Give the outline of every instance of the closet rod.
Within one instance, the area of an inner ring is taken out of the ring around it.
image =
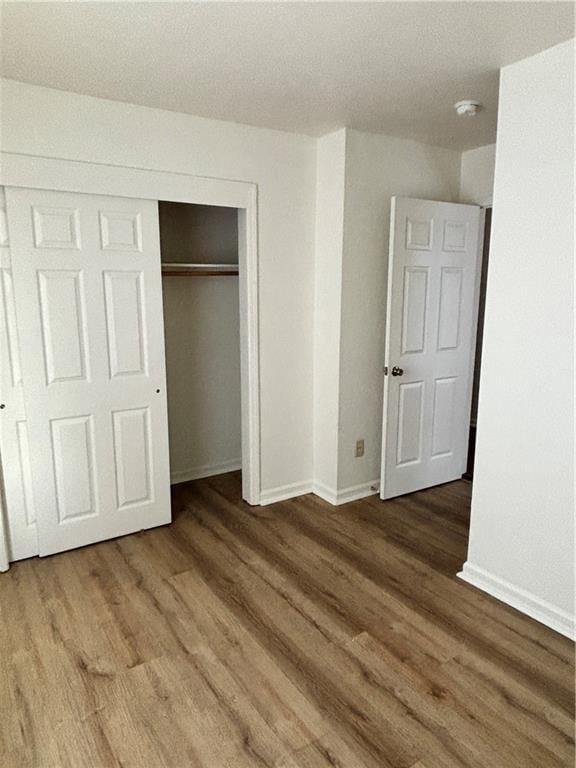
[[[187,263],[162,263],[162,275],[172,277],[195,277],[218,276],[237,276],[239,272],[238,264],[209,264]]]

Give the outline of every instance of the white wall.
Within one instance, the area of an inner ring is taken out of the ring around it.
[[[458,200],[460,169],[460,153],[407,140],[349,130],[347,134],[343,277],[342,282],[342,317],[340,367],[339,448],[337,489],[341,494],[359,486],[369,486],[379,480],[381,455],[383,375],[390,211],[390,203],[392,195],[400,195],[450,201]],[[355,443],[358,438],[365,439],[365,456],[359,459],[354,456]]]
[[[317,152],[316,224],[314,316],[314,481],[318,490],[330,493],[337,487],[339,387],[342,274],[346,148],[346,130],[342,130],[318,139]]]
[[[481,205],[487,205],[491,203],[493,198],[494,174],[495,164],[496,144],[491,144],[461,153],[461,172],[459,202]]]
[[[239,320],[238,279],[234,277],[188,278],[163,277],[163,285],[171,478],[175,483],[240,466],[241,458],[241,428]]]
[[[258,186],[259,223],[260,299],[262,488],[266,491],[310,481],[312,474],[313,314],[313,279],[316,141],[308,137],[193,117],[188,115],[120,103],[8,81],[2,81],[2,149],[6,151],[255,182]]]
[[[494,214],[489,267],[469,550],[464,578],[569,635],[574,611],[574,443],[573,394],[574,372],[573,344],[574,228],[574,44],[573,40],[503,69],[501,79],[494,198]]]

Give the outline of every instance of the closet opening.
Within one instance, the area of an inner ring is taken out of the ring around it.
[[[176,504],[186,489],[182,484],[203,478],[233,473],[222,481],[232,495],[241,500],[242,440],[242,405],[239,274],[239,212],[238,208],[159,201],[159,217],[168,409],[170,480]]]
[[[0,515],[0,572],[12,561],[53,554],[167,524],[171,521],[169,455],[174,483],[230,470],[219,487],[231,501],[260,504],[260,386],[257,189],[254,184],[116,166],[102,166],[55,159],[14,157],[10,187],[0,187],[0,216],[10,223],[0,253],[10,289],[0,293],[0,305],[8,320],[0,336],[0,368],[2,376],[3,429],[0,434],[2,493]],[[231,300],[222,302],[209,323],[201,322],[203,310],[214,305],[208,298],[228,289]],[[46,285],[38,291],[38,271],[50,264]],[[204,352],[224,349],[227,354],[205,358]],[[223,342],[224,320],[235,317],[228,329]],[[170,438],[168,434],[168,391],[170,387]],[[220,385],[228,386],[228,397],[222,397]],[[166,381],[166,350],[168,354],[168,387]]]

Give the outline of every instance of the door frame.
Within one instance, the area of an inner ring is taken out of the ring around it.
[[[258,189],[256,183],[197,176],[179,172],[149,170],[135,167],[69,160],[14,153],[0,152],[0,186],[17,187],[114,196],[237,208],[239,213],[239,286],[241,375],[242,455],[242,496],[250,505],[259,505],[261,496],[260,395],[258,214]],[[3,544],[2,528],[0,524],[0,554]]]

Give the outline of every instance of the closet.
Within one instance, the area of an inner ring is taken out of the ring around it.
[[[233,208],[175,203],[159,201],[159,216],[167,374],[171,483],[177,483],[241,468],[241,392],[238,270],[238,210]]]
[[[154,200],[50,190],[8,187],[0,192],[0,353],[1,416],[0,429],[1,485],[9,560],[54,553],[167,523],[171,521],[170,484],[241,467],[240,340],[238,309],[238,210]]]

